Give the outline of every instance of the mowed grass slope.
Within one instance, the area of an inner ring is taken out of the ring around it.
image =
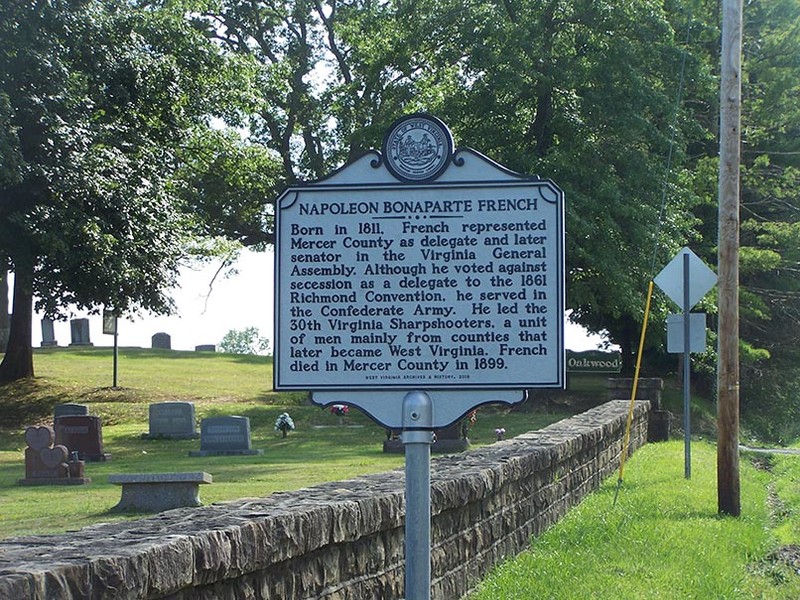
[[[273,393],[271,358],[252,356],[136,349],[120,349],[117,389],[112,389],[112,351],[108,348],[36,350],[34,359],[37,378],[0,388],[0,537],[34,533],[60,532],[98,522],[140,516],[109,513],[120,497],[120,488],[106,482],[110,473],[206,471],[212,474],[215,483],[201,487],[201,499],[206,503],[252,497],[403,467],[403,456],[381,451],[387,431],[354,409],[342,422],[328,411],[309,404],[306,393]],[[29,425],[52,424],[53,406],[67,401],[89,404],[90,414],[102,417],[105,451],[113,455],[108,463],[86,463],[86,476],[93,478],[90,486],[27,487],[16,484],[24,475],[24,428]],[[208,416],[239,415],[250,418],[252,447],[265,450],[262,456],[189,457],[189,451],[199,449],[199,440],[145,440],[140,436],[148,431],[149,403],[176,400],[194,402],[198,420]],[[508,437],[539,428],[562,418],[567,414],[518,413],[494,409],[482,409],[469,435],[473,445],[493,443],[495,427],[505,427]],[[283,412],[289,412],[297,428],[285,438],[273,429],[276,418]]]
[[[794,600],[800,597],[800,456],[743,457],[741,465],[742,516],[736,518],[717,514],[716,449],[711,443],[700,441],[693,444],[691,481],[684,478],[682,441],[646,445],[626,464],[625,477],[615,506],[616,478],[611,478],[543,536],[532,541],[530,550],[498,567],[470,598],[476,600],[583,599],[711,599],[728,600],[771,599]]]

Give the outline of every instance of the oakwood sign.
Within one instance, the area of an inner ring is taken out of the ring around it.
[[[609,352],[593,351],[577,352],[566,350],[566,362],[567,372],[589,372],[612,373],[620,373],[622,366],[622,358],[620,352]]]

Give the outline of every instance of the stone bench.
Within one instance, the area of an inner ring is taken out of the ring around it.
[[[132,510],[139,511],[158,512],[175,508],[197,506],[201,505],[199,494],[199,485],[212,483],[212,475],[205,472],[179,472],[169,473],[111,474],[107,482],[122,486],[121,501],[111,510],[116,511]]]

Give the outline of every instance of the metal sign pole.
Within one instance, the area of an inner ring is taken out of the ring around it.
[[[688,248],[683,248],[655,278],[654,282],[665,292],[672,301],[683,309],[683,356],[684,374],[683,378],[684,396],[685,478],[690,479],[691,475],[690,436],[691,432],[690,411],[690,375],[691,371],[690,354],[692,348],[691,339],[691,310],[713,286],[716,282],[716,274],[706,265]],[[680,344],[676,343],[676,348],[672,352],[679,353]]]
[[[415,391],[406,394],[403,401],[403,424],[402,439],[405,455],[405,600],[430,600],[431,576],[431,536],[430,455],[432,440],[433,411],[431,398],[425,392]]]
[[[690,415],[690,313],[691,306],[690,303],[690,274],[689,255],[684,253],[683,260],[683,267],[684,287],[683,291],[684,331],[684,349],[683,353],[684,369],[683,377],[684,397],[684,430],[685,452],[685,479],[691,479],[691,447],[690,432],[691,428]]]
[[[115,314],[114,319],[114,336],[113,359],[113,388],[117,388],[118,382],[118,318]]]

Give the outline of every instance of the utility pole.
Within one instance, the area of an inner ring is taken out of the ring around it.
[[[717,457],[718,494],[718,512],[738,517],[741,513],[738,440],[739,430],[739,307],[738,303],[739,283],[739,225],[741,88],[742,0],[722,0],[722,40],[720,104],[720,140],[718,244],[718,299],[719,319],[718,352],[718,406],[717,410],[718,430]]]

